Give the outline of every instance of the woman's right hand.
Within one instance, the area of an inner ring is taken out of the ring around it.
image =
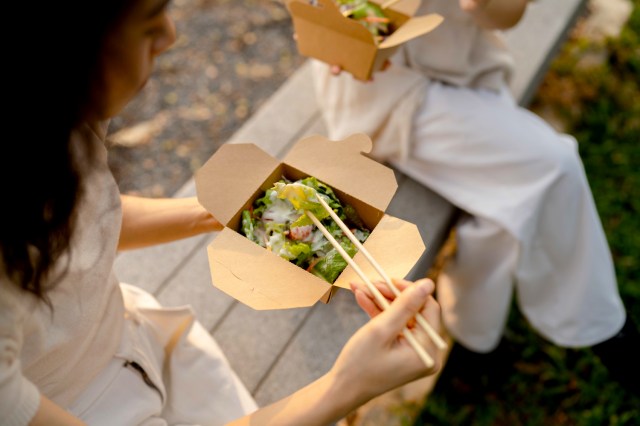
[[[416,284],[406,281],[396,281],[403,292],[391,302],[388,309],[381,311],[373,303],[366,308],[374,318],[358,330],[347,342],[330,371],[313,382],[292,394],[231,423],[236,426],[263,425],[324,425],[335,422],[372,398],[394,388],[438,371],[440,367],[440,361],[435,347],[421,329],[412,329],[419,343],[429,351],[436,364],[428,368],[401,334],[402,330],[412,323],[415,315],[420,311],[435,329],[440,329],[440,307],[432,296],[434,285],[431,280],[419,280]],[[369,298],[362,284],[353,284],[358,301]]]
[[[437,349],[422,329],[412,326],[416,314],[421,313],[436,331],[440,328],[440,306],[432,296],[435,286],[431,280],[426,279],[415,282],[394,280],[401,292],[398,297],[391,301],[389,308],[383,311],[377,305],[368,289],[362,284],[352,284],[356,299],[362,308],[373,318],[352,336],[343,349],[329,374],[333,376],[340,388],[345,389],[346,397],[352,399],[352,403],[357,406],[378,395],[427,375],[433,374],[440,369],[439,355]],[[425,347],[435,361],[435,365],[428,368],[401,333],[406,326],[411,327],[411,331],[423,347]],[[393,299],[393,294],[388,289],[383,292],[388,299]]]

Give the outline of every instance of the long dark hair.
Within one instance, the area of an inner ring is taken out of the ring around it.
[[[100,94],[102,81],[101,54],[106,37],[136,0],[112,0],[91,2],[73,0],[64,2],[20,2],[12,8],[24,9],[7,15],[25,18],[20,31],[12,41],[8,56],[10,66],[6,66],[9,99],[4,99],[10,112],[5,119],[5,136],[0,144],[0,195],[3,200],[0,210],[0,278],[11,282],[45,300],[46,284],[56,280],[51,274],[56,264],[69,247],[76,220],[77,208],[82,197],[82,170],[93,163],[96,154],[87,146],[73,146],[71,138],[72,131],[87,119]]]

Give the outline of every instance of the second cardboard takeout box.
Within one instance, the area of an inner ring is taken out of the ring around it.
[[[211,275],[213,285],[243,303],[257,310],[279,309],[311,306],[319,301],[328,302],[337,287],[349,288],[350,281],[362,281],[349,265],[331,284],[251,241],[239,232],[242,212],[283,176],[291,180],[312,176],[332,187],[340,200],[353,206],[367,227],[372,231],[364,245],[390,277],[403,278],[410,271],[426,248],[415,225],[384,213],[397,188],[395,176],[391,169],[365,156],[372,148],[371,139],[364,134],[355,134],[342,141],[332,141],[320,136],[310,136],[297,142],[281,162],[253,144],[225,144],[196,172],[195,178],[198,201],[226,227],[217,235],[207,248]],[[380,276],[360,252],[353,259],[372,281],[381,280]]]
[[[373,72],[380,70],[388,58],[405,42],[428,33],[437,27],[443,20],[442,16],[434,13],[421,16],[413,16],[420,4],[420,0],[404,0],[384,10],[385,15],[390,19],[392,33],[378,45],[372,34],[360,23],[343,15],[333,0],[317,0],[314,5],[308,0],[287,0],[287,7],[293,22],[298,51],[301,55],[314,58],[332,65],[337,65],[358,79],[366,81],[371,78]],[[379,4],[383,2],[371,1]]]

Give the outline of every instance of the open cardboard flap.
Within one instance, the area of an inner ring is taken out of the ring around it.
[[[279,161],[269,155],[253,144],[224,144],[217,151],[197,173],[197,182],[201,183],[197,189],[197,195],[200,203],[221,223],[227,225],[243,206],[247,200],[252,198],[255,192],[261,189],[264,182],[278,165]],[[213,184],[202,184],[209,181]]]
[[[390,278],[404,278],[413,267],[425,249],[422,239],[416,225],[386,214],[367,239],[365,247]],[[372,281],[382,280],[382,278],[362,253],[356,253],[354,260],[366,276]],[[350,282],[362,282],[362,278],[349,265],[332,285],[348,289]]]
[[[323,181],[330,186],[361,200],[381,211],[385,211],[397,188],[397,184],[393,170],[363,155],[372,151],[372,140],[367,136],[361,133],[352,135],[341,141],[331,141],[320,135],[312,135],[298,141],[285,156],[283,161]]]
[[[257,310],[280,309],[312,306],[330,290],[332,285],[247,239],[242,235],[226,227],[208,247],[211,276],[215,286],[229,295]]]
[[[419,36],[427,33],[431,31],[441,24],[444,18],[440,15],[432,14],[413,18],[412,18],[386,38],[379,46],[380,49],[385,49],[397,46]]]

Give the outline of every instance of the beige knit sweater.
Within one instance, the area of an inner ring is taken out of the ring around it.
[[[0,414],[0,425],[26,425],[39,406],[40,392],[62,406],[67,406],[112,358],[120,343],[124,317],[122,294],[112,270],[122,218],[118,188],[107,166],[104,142],[106,125],[97,130],[86,126],[73,135],[78,143],[94,143],[101,155],[100,166],[94,169],[87,183],[86,199],[81,209],[78,226],[72,246],[68,273],[48,295],[53,307],[53,311],[29,294],[20,290],[0,271]]]

